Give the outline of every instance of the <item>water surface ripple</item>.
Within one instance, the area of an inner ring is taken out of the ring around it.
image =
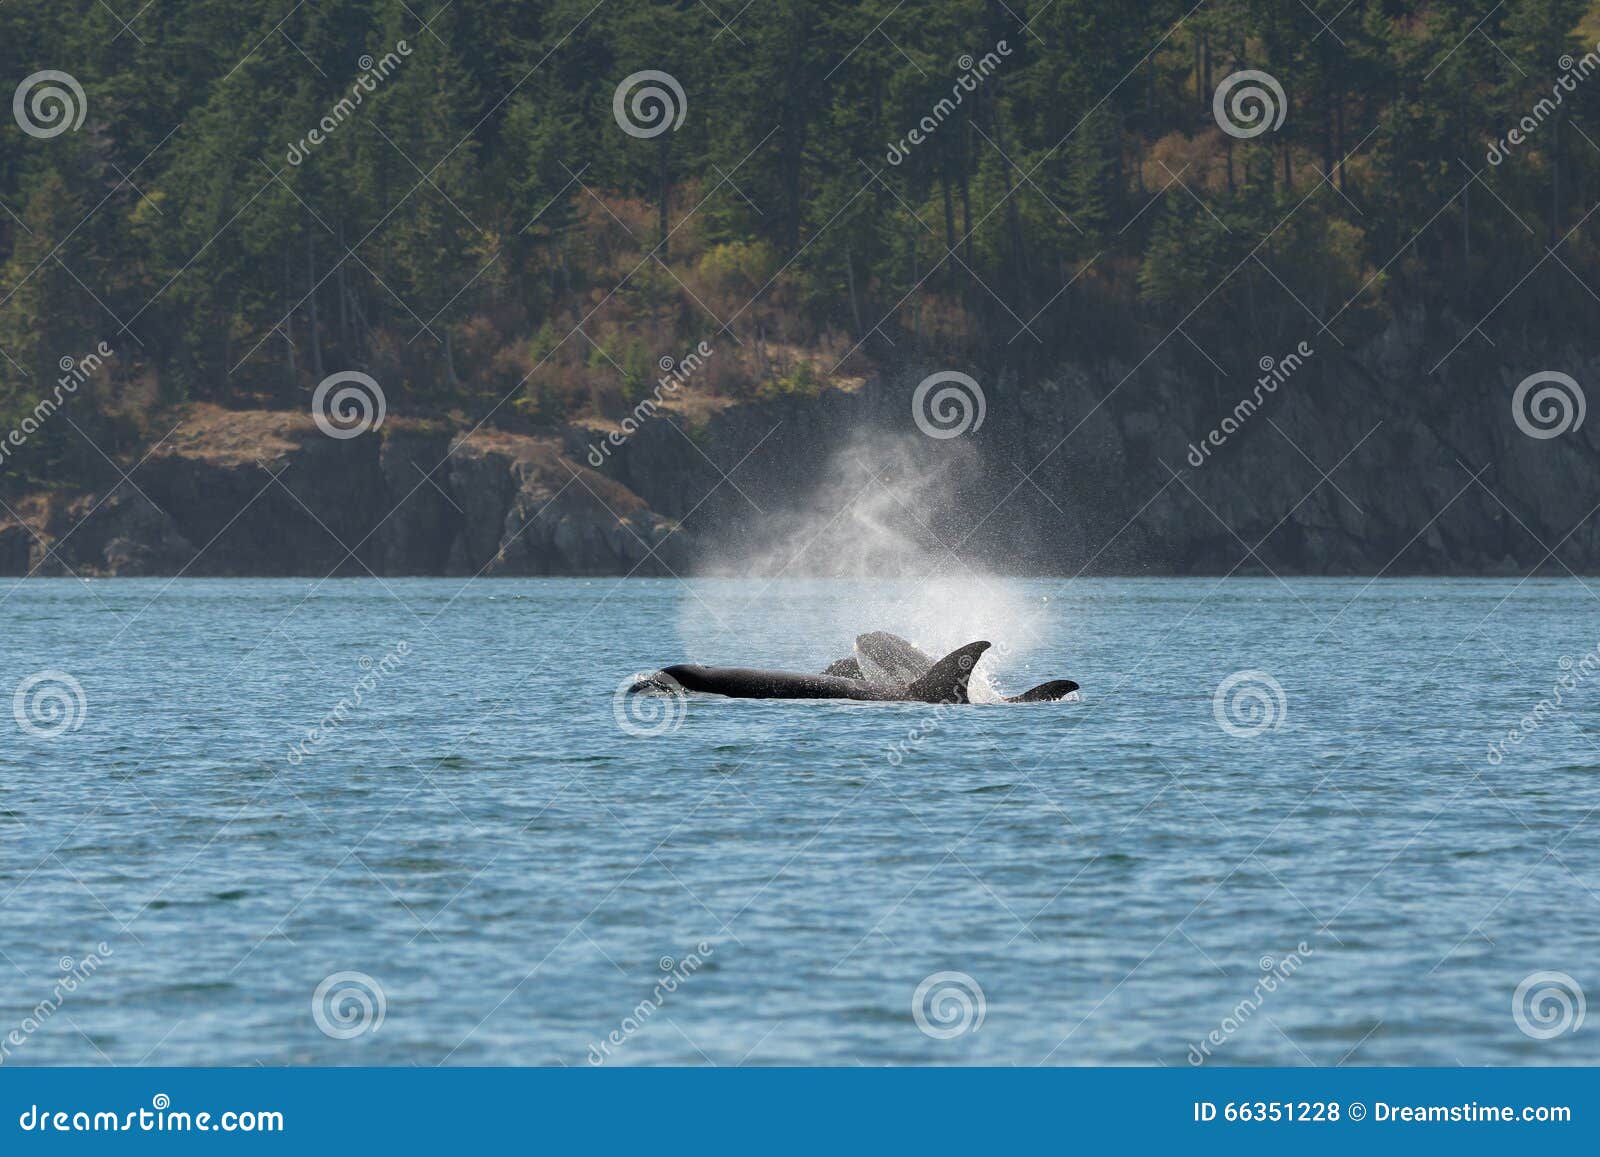
[[[28,734],[0,712],[0,1033],[32,1023],[63,971],[103,942],[112,952],[3,1058],[10,1064],[581,1064],[615,1030],[607,1064],[1185,1064],[1211,1031],[1211,1064],[1579,1064],[1600,1062],[1600,1024],[1539,1041],[1517,1028],[1512,993],[1534,971],[1565,971],[1600,995],[1600,679],[1579,683],[1496,763],[1487,754],[1600,639],[1591,594],[1576,581],[1033,580],[1004,583],[1009,603],[1035,608],[997,665],[1007,691],[1063,675],[1084,685],[1082,703],[940,711],[918,704],[694,702],[658,737],[619,729],[612,694],[628,673],[680,659],[820,668],[849,646],[838,626],[884,592],[879,583],[601,580],[25,581],[5,594],[0,694],[40,670],[70,673],[85,690],[83,725],[51,739]],[[321,1031],[311,1005],[319,982],[341,970],[368,974],[383,990],[382,1026],[342,1040]],[[965,973],[982,992],[982,1026],[943,1040],[919,1030],[911,1004],[919,983],[936,972]],[[1283,690],[1276,727],[1232,735],[1213,710],[1217,686],[1239,671],[1266,672]],[[294,748],[367,675],[370,686],[322,742]],[[1297,969],[1245,1013],[1262,973],[1305,944]],[[654,1008],[664,963],[687,977]]]

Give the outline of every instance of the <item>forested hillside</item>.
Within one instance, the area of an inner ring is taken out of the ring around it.
[[[1259,360],[1308,340],[1323,350],[1368,350],[1447,399],[1478,366],[1516,364],[1509,350],[1582,343],[1600,306],[1591,216],[1600,197],[1600,18],[1583,0],[900,0],[495,1],[414,5],[403,0],[171,0],[142,7],[15,0],[0,7],[0,77],[15,98],[0,134],[0,430],[26,421],[52,393],[61,410],[0,459],[0,496],[104,490],[195,407],[306,413],[318,382],[354,370],[378,380],[393,418],[552,437],[622,417],[659,387],[663,366],[706,344],[680,407],[791,403],[918,365],[964,366],[1006,386],[1012,415],[1062,366],[1117,365],[1090,403],[1160,349],[1231,400]],[[1169,412],[1188,386],[1165,384]]]
[[[1586,120],[1600,86],[1585,81],[1505,164],[1487,165],[1486,148],[1531,111],[1600,27],[1579,0],[1282,3],[1277,0],[924,0],[918,3],[493,1],[414,7],[397,0],[250,3],[186,0],[121,13],[94,2],[0,6],[0,72],[11,85],[44,68],[72,74],[87,104],[82,129],[41,140],[8,124],[0,136],[0,366],[7,417],[27,411],[62,359],[110,342],[115,367],[71,402],[72,418],[106,447],[134,439],[153,409],[191,399],[297,408],[327,372],[365,366],[384,382],[392,409],[536,425],[616,405],[655,381],[656,363],[727,327],[735,339],[701,386],[731,393],[804,390],[914,349],[1039,361],[1069,350],[1136,345],[1142,330],[1183,319],[1242,259],[1255,255],[1209,299],[1194,340],[1261,346],[1274,328],[1316,314],[1346,340],[1411,302],[1477,319],[1553,244],[1578,279],[1592,280],[1594,246],[1580,224],[1600,190],[1600,154]],[[1219,81],[1243,67],[1270,72],[1288,98],[1282,126],[1247,140],[1220,132],[1211,103]],[[643,69],[669,73],[684,93],[679,127],[647,139],[623,131],[612,107],[620,82]],[[1505,304],[1498,326],[1577,327],[1590,295],[1559,273]],[[10,481],[96,467],[97,454],[59,423],[7,468]],[[307,136],[333,112],[335,131],[306,148]],[[927,118],[924,143],[893,151]]]

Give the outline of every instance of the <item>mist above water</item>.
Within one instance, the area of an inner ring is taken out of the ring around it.
[[[962,439],[941,441],[916,434],[863,432],[830,454],[821,483],[780,510],[768,510],[738,542],[725,542],[698,579],[689,580],[682,610],[681,636],[693,662],[820,669],[852,653],[855,636],[878,629],[903,636],[937,659],[965,643],[984,638],[995,644],[980,662],[972,684],[974,700],[996,697],[989,680],[1021,666],[1051,609],[1036,596],[1026,596],[1017,581],[993,573],[963,546],[977,526],[1006,518],[1006,511],[964,504],[962,494],[990,492],[981,483],[984,466],[974,445]],[[722,582],[732,578],[758,581],[753,594],[750,582]]]

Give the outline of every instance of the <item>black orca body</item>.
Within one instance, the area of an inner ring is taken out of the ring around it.
[[[777,670],[681,664],[666,667],[659,673],[685,690],[740,698],[773,699],[847,699],[871,701],[891,701],[904,698],[887,688],[879,688],[859,678],[827,674],[815,675]]]
[[[969,681],[978,659],[992,645],[986,641],[971,642],[937,661],[904,639],[881,631],[857,637],[855,655],[832,663],[823,674],[685,664],[671,666],[635,685],[635,691],[680,689],[739,698],[770,699],[835,699],[884,702],[969,703]],[[1053,680],[1004,701],[1011,703],[1054,702],[1068,697],[1080,688],[1073,680]]]
[[[739,698],[774,699],[841,699],[865,701],[901,701],[935,703],[968,703],[968,683],[977,660],[992,644],[979,640],[958,649],[936,663],[919,678],[899,686],[876,683],[864,679],[832,674],[820,675],[748,668],[710,667],[689,664],[666,667],[660,674],[684,689]],[[829,670],[843,667],[843,660]]]

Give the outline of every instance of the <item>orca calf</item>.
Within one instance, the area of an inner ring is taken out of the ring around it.
[[[634,691],[681,689],[740,698],[771,699],[837,699],[884,702],[969,703],[969,681],[979,658],[992,645],[986,641],[971,642],[936,661],[905,640],[881,631],[858,637],[856,655],[831,664],[823,674],[688,664],[673,665],[634,685]],[[1072,680],[1053,680],[1005,701],[1013,704],[1062,700],[1079,688]]]

